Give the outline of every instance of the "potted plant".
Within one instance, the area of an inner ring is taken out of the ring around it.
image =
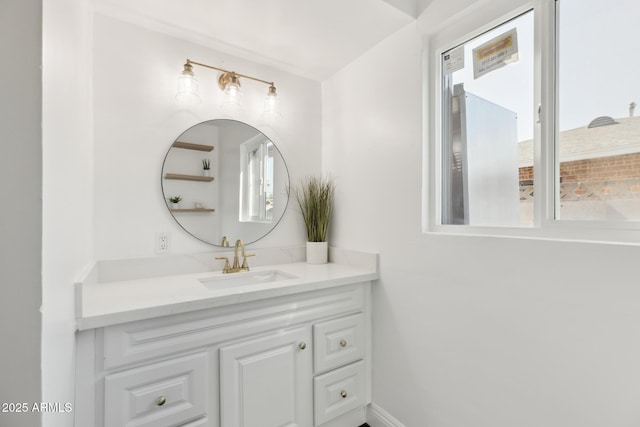
[[[179,206],[180,201],[181,203],[182,197],[178,195],[179,196],[175,196],[169,197],[170,207],[172,209],[179,209],[180,205]]]
[[[333,206],[333,199],[335,188],[333,179],[320,177],[307,177],[302,181],[300,186],[296,189],[293,192],[300,208],[306,229],[307,237],[307,262],[313,264],[321,264],[327,262],[328,254],[328,244],[326,240],[329,225]]]
[[[211,163],[210,159],[206,158],[204,158],[202,159],[203,171],[203,176],[209,177],[211,174],[210,169]]]

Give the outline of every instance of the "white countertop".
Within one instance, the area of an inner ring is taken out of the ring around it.
[[[340,251],[344,263],[331,262],[327,264],[316,265],[299,262],[252,267],[251,271],[227,274],[223,275],[220,271],[214,272],[201,272],[99,283],[90,279],[76,285],[77,309],[77,330],[84,330],[121,323],[186,312],[328,288],[377,279],[377,255]],[[255,275],[261,271],[279,271],[295,277],[272,282],[247,284],[219,289],[209,289],[199,280],[218,277],[223,278],[242,275]]]

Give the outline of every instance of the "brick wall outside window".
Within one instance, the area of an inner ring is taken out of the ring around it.
[[[577,201],[587,199],[595,200],[602,199],[633,199],[640,198],[640,153],[629,154],[563,162],[560,166],[561,188],[560,187],[561,201]],[[533,200],[533,188],[530,184],[534,178],[533,173],[533,167],[523,167],[518,170],[521,184],[521,200]]]

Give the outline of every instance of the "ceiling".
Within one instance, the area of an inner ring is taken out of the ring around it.
[[[95,0],[94,4],[97,12],[206,46],[218,51],[282,69],[316,80],[325,79],[393,33],[414,20],[418,12],[417,1],[428,4],[426,0],[134,0]]]

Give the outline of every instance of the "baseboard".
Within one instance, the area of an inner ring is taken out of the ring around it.
[[[372,427],[405,427],[401,422],[396,419],[390,414],[380,407],[374,403],[372,403],[368,406],[366,415],[367,423]]]

